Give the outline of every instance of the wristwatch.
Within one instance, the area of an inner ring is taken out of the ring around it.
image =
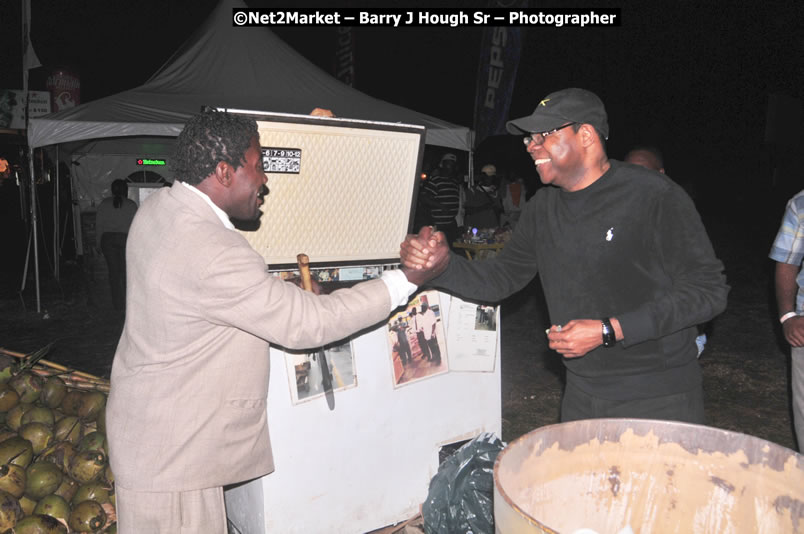
[[[602,331],[603,347],[613,347],[616,343],[616,335],[610,320],[609,318],[605,318],[601,320],[602,326]]]

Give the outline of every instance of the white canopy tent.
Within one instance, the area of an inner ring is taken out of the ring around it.
[[[231,9],[245,6],[241,0],[222,0],[205,22],[156,73],[142,86],[67,110],[30,120],[28,139],[31,148],[98,138],[143,136],[177,136],[187,119],[205,106],[299,114],[308,114],[317,107],[333,110],[336,116],[344,118],[423,125],[427,128],[426,143],[469,151],[471,147],[471,133],[469,128],[452,124],[369,96],[339,81],[311,63],[265,27],[233,27]]]
[[[57,159],[83,158],[83,170],[73,166],[73,183],[85,207],[105,196],[114,178],[121,178],[141,169],[125,167],[136,163],[136,157],[166,157],[165,147],[170,147],[188,119],[204,106],[307,115],[315,108],[330,109],[340,118],[421,125],[426,127],[426,143],[471,152],[472,134],[470,129],[371,97],[339,81],[314,65],[265,27],[235,27],[232,23],[232,8],[246,7],[242,0],[221,0],[203,24],[146,83],[138,87],[66,110],[30,120],[27,135],[30,149],[53,145],[57,146]],[[104,155],[106,164],[97,163]],[[37,275],[37,310],[39,305]],[[124,155],[126,164],[120,164]],[[87,165],[94,158],[95,164]]]

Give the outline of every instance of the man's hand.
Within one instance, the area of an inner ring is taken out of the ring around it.
[[[416,285],[421,285],[440,274],[445,270],[449,262],[449,249],[444,232],[433,232],[432,226],[424,226],[417,235],[409,234],[400,246],[400,255],[402,263],[402,269],[410,282]]]
[[[785,338],[792,347],[800,347],[804,346],[804,316],[798,316],[796,317],[792,317],[783,323],[782,327]]]
[[[567,358],[577,358],[585,355],[592,350],[603,344],[601,320],[592,319],[582,319],[580,320],[572,320],[564,325],[552,325],[547,332],[549,347]],[[622,332],[618,321],[612,317],[611,321],[618,341],[622,339]]]

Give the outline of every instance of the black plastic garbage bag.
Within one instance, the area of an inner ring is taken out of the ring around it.
[[[444,461],[431,481],[427,498],[422,507],[425,532],[429,534],[494,534],[493,501],[493,468],[497,455],[506,445],[492,433],[483,433],[464,445]]]

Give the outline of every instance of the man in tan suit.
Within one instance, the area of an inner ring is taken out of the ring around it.
[[[407,302],[407,298],[430,273],[389,271],[383,277],[320,297],[267,274],[264,261],[234,229],[229,219],[257,220],[266,189],[256,122],[240,116],[211,112],[191,118],[176,142],[176,183],[152,195],[141,207],[130,229],[127,248],[127,309],[125,326],[114,359],[107,413],[111,465],[116,478],[119,533],[220,534],[227,532],[222,486],[269,474],[274,469],[267,425],[266,404],[269,375],[269,342],[296,350],[328,344],[385,319],[394,308]]]

